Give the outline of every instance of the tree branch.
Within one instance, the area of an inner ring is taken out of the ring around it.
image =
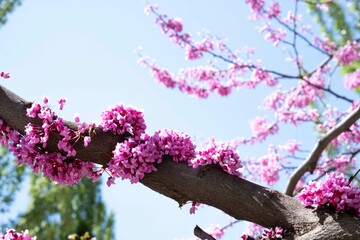
[[[198,226],[196,224],[196,227],[194,229],[194,235],[202,240],[216,240],[216,239],[207,233]]]
[[[296,186],[296,185],[303,175],[308,171],[312,173],[315,169],[317,165],[318,160],[323,152],[330,142],[340,135],[342,133],[349,129],[349,127],[355,123],[360,117],[360,104],[345,118],[340,122],[324,136],[318,141],[310,154],[303,164],[298,167],[295,171],[290,177],[285,193],[291,197]]]
[[[360,226],[359,221],[355,222],[351,216],[344,214],[335,219],[333,215],[303,207],[299,201],[282,193],[260,186],[238,177],[228,174],[215,165],[209,165],[193,169],[185,163],[174,163],[170,157],[164,157],[164,161],[157,166],[157,171],[146,175],[141,181],[142,184],[157,192],[175,200],[181,206],[190,201],[200,202],[217,208],[237,219],[241,219],[253,222],[266,227],[280,226],[287,231],[287,239],[316,239],[314,238],[306,238],[307,233],[315,235],[334,229],[328,226],[332,226],[344,236],[353,236],[360,237]],[[8,125],[23,134],[26,123],[38,121],[26,117],[26,108],[31,104],[0,85],[0,116]],[[112,156],[112,151],[117,143],[124,140],[120,137],[109,132],[105,133],[98,131],[86,149],[81,142],[74,147],[78,154],[74,157],[84,160],[106,165]],[[58,139],[52,135],[44,151],[58,151],[56,146]],[[75,123],[65,122],[72,128],[76,128]],[[323,221],[328,221],[327,225],[322,226]],[[360,239],[358,238],[346,238],[350,239]]]

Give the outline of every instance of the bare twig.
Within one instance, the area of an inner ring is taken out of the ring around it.
[[[360,104],[345,118],[332,129],[324,136],[319,140],[310,154],[303,164],[299,166],[295,172],[291,175],[285,192],[287,195],[292,196],[296,185],[301,178],[308,170],[311,174],[313,172],[317,165],[318,160],[322,153],[329,143],[343,132],[345,131],[360,118]]]
[[[353,175],[351,175],[348,181],[348,185],[349,184],[356,178],[356,176],[360,171],[360,169],[358,169],[356,173]]]

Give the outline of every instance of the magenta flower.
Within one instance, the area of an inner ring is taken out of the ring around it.
[[[59,106],[59,109],[62,110],[63,110],[64,104],[65,104],[67,100],[65,98],[61,98],[58,102]]]
[[[324,206],[331,206],[335,207],[337,211],[346,212],[353,212],[356,216],[360,216],[360,190],[355,185],[349,184],[347,179],[342,175],[344,174],[338,175],[334,173],[326,174],[326,179],[322,181],[318,182],[310,182],[301,192],[298,196],[298,198],[304,206],[308,207],[311,206],[315,207]]]
[[[7,229],[6,234],[4,235],[0,234],[0,240],[35,240],[38,238],[30,236],[28,230],[26,230],[20,233],[17,232],[13,229]]]
[[[11,78],[10,77],[9,73],[4,72],[0,72],[0,77],[4,78],[5,79]]]

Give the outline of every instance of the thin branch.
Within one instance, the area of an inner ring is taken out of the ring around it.
[[[323,54],[329,56],[329,53],[326,52],[313,44],[304,36],[282,21],[279,18],[275,17],[274,19],[281,25],[285,27],[288,30],[294,34],[295,34],[310,46],[315,49],[322,53]]]
[[[360,167],[355,174],[350,176],[350,177],[348,181],[348,185],[349,184],[355,179],[357,174],[360,172]]]
[[[226,230],[228,228],[233,226],[233,225],[238,223],[242,221],[243,220],[235,220],[237,221],[233,221],[226,225],[221,228],[222,231]]]
[[[342,133],[349,129],[349,127],[357,121],[360,117],[360,104],[345,118],[340,122],[324,136],[319,140],[310,154],[303,164],[299,166],[295,172],[291,175],[286,189],[285,194],[292,196],[297,183],[306,172],[312,173],[315,169],[317,165],[318,160],[325,149],[331,141],[337,137]]]

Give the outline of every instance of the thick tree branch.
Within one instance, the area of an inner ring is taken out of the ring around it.
[[[342,133],[348,130],[350,126],[354,124],[360,117],[360,104],[345,118],[340,122],[324,136],[318,141],[312,151],[308,157],[295,171],[290,177],[285,193],[291,197],[296,186],[296,185],[303,175],[308,171],[312,173],[315,169],[317,165],[318,160],[323,152],[330,142],[340,135]]]
[[[194,235],[202,240],[216,240],[216,239],[207,233],[198,226],[196,224],[196,227],[194,229]]]
[[[191,200],[212,206],[221,210],[237,219],[241,219],[253,222],[266,227],[282,226],[286,232],[286,239],[335,239],[333,238],[310,238],[306,236],[316,236],[322,234],[326,235],[326,231],[336,231],[347,239],[360,239],[360,223],[347,214],[341,214],[335,219],[334,214],[318,211],[303,207],[298,200],[279,192],[257,185],[246,180],[226,173],[214,164],[194,169],[183,163],[175,163],[168,157],[164,157],[164,162],[156,166],[158,170],[145,176],[141,183],[157,192],[175,200],[181,206]],[[0,117],[10,126],[20,132],[24,133],[24,126],[29,122],[34,120],[26,117],[26,108],[31,104],[0,85]],[[124,140],[109,132],[103,133],[98,131],[86,149],[81,142],[75,146],[77,153],[76,157],[83,160],[106,165],[111,158],[112,151],[115,147],[116,143]],[[49,139],[49,143],[45,151],[57,151],[56,144],[58,140],[54,136]],[[67,122],[67,125],[76,128],[75,124]]]

